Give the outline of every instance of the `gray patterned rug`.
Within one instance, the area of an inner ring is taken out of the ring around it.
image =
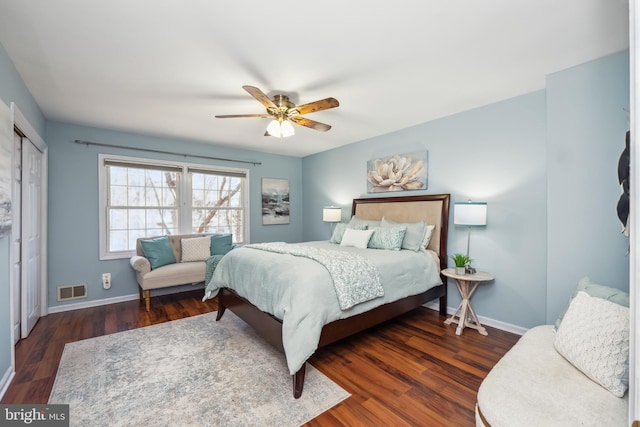
[[[298,426],[317,416],[348,397],[348,393],[310,365],[307,365],[304,392],[299,400],[292,397],[292,379],[287,370],[284,355],[259,338],[252,329],[228,310],[219,322],[215,322],[215,312],[67,344],[64,350],[49,402],[70,404],[70,426]]]

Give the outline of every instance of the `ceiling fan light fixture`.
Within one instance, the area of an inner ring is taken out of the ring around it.
[[[295,131],[291,123],[287,120],[283,120],[281,121],[277,120],[273,120],[268,126],[266,130],[269,135],[274,137],[283,138],[291,136],[295,134]]]
[[[215,118],[241,118],[239,117],[265,118],[272,119],[265,132],[265,136],[273,136],[281,139],[295,134],[294,128],[293,124],[309,128],[318,131],[325,132],[331,129],[330,125],[312,120],[302,116],[307,114],[334,108],[340,105],[337,99],[331,97],[297,106],[289,100],[287,95],[278,94],[270,98],[263,91],[256,87],[246,85],[242,88],[247,91],[250,95],[261,103],[266,109],[266,113],[258,114],[246,114],[216,115]]]
[[[296,133],[295,132],[294,128],[290,121],[286,120],[281,123],[280,129],[281,127],[281,131],[282,137],[287,137],[292,136]]]

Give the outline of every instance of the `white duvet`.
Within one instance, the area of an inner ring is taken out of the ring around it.
[[[311,259],[290,255],[242,247],[234,249],[222,258],[205,290],[205,299],[215,297],[221,287],[231,288],[258,308],[275,316],[283,322],[283,344],[289,370],[293,376],[317,348],[322,328],[327,323],[367,311],[380,305],[423,292],[441,283],[438,264],[433,254],[424,250],[417,252],[407,250],[395,251],[344,247],[324,241],[299,243],[325,249],[356,253],[366,257],[378,270],[384,290],[384,296],[355,305],[347,310],[341,310],[329,272],[323,265]]]

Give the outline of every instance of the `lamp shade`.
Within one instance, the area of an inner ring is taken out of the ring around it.
[[[295,131],[291,123],[287,120],[278,121],[280,120],[274,120],[270,122],[267,128],[267,133],[271,136],[282,138],[288,137],[294,135]]]
[[[454,204],[454,225],[461,225],[470,227],[479,226],[485,226],[487,223],[487,202],[470,202],[462,202]]]
[[[281,131],[282,137],[287,137],[291,136],[295,134],[295,131],[293,125],[287,120],[286,120],[281,123]]]
[[[328,207],[324,207],[323,210],[323,221],[326,222],[340,222],[341,220],[341,208],[339,207],[335,207],[332,206]]]

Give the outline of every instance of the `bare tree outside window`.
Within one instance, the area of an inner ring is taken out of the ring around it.
[[[235,241],[243,241],[243,212],[242,191],[244,184],[244,178],[198,173],[192,173],[192,233],[229,233],[233,235]]]
[[[136,239],[142,237],[177,233],[179,228],[178,190],[179,174],[175,172],[119,166],[112,166],[108,168],[109,183],[108,214],[109,224],[109,251],[115,251],[134,250]]]

